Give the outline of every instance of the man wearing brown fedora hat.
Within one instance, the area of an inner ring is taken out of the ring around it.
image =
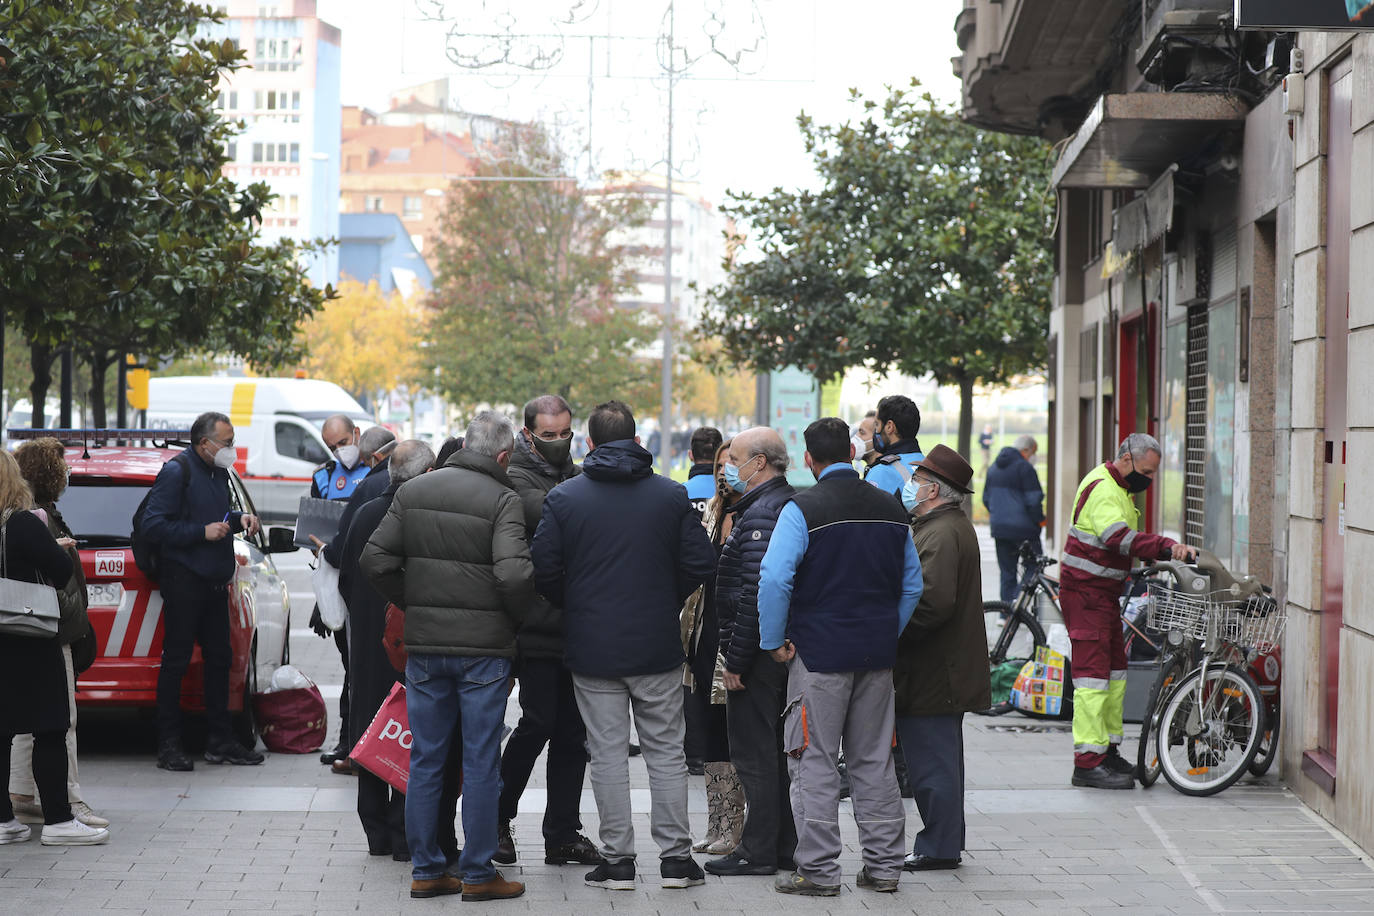
[[[923,827],[904,866],[911,871],[958,868],[965,843],[963,713],[991,706],[989,670],[982,608],[981,563],[977,536],[963,505],[973,472],[971,466],[954,450],[939,444],[914,466],[912,479],[905,484],[901,499],[913,519],[913,539],[925,577],[925,588],[910,621],[901,634],[894,672],[896,724]]]

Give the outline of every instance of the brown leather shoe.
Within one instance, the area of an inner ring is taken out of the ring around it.
[[[525,891],[525,885],[520,882],[508,881],[498,872],[494,878],[480,884],[470,884],[464,883],[462,887],[462,901],[480,901],[517,898],[523,895]]]
[[[416,879],[412,881],[410,896],[418,899],[432,898],[438,896],[458,894],[464,889],[461,881],[457,878],[445,875],[432,879]]]

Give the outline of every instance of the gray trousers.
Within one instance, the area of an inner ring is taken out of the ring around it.
[[[892,752],[894,733],[894,695],[891,669],[817,674],[807,670],[799,654],[789,662],[788,701],[784,722],[784,748],[788,754],[792,806],[798,839],[795,857],[798,873],[821,885],[841,884],[839,810],[840,778],[837,769],[838,755],[843,742],[855,820],[858,828],[864,863],[874,879],[897,879],[902,871],[905,849],[905,813],[897,784]]]
[[[664,859],[691,855],[691,839],[688,812],[688,778],[684,749],[684,715],[681,667],[663,673],[608,679],[573,673],[574,689],[585,726],[590,758],[590,779],[598,810],[601,851],[610,863],[635,859],[629,778],[628,751],[632,713],[651,788],[651,833]]]

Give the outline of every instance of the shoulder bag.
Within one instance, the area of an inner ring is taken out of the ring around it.
[[[60,614],[57,591],[49,585],[10,579],[7,575],[7,524],[12,512],[6,512],[0,519],[0,635],[43,638],[57,636]]]

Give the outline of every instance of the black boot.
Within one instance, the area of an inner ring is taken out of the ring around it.
[[[1135,784],[1133,777],[1129,774],[1115,772],[1104,764],[1100,764],[1090,769],[1075,767],[1071,781],[1074,786],[1104,789],[1133,789]]]
[[[162,740],[159,745],[157,767],[163,769],[180,772],[193,771],[194,763],[185,753],[179,738],[171,738]]]

